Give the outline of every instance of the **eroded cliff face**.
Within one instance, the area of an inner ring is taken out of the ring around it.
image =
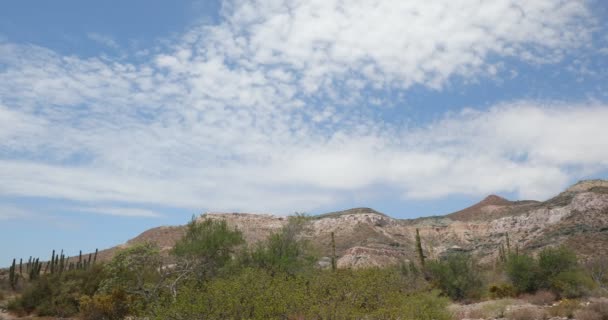
[[[468,251],[479,256],[483,262],[492,263],[496,258],[499,246],[506,243],[507,233],[510,240],[511,250],[517,248],[522,251],[535,252],[547,246],[566,244],[575,248],[582,257],[600,253],[608,250],[608,180],[582,181],[546,202],[526,201],[512,202],[498,197],[492,196],[473,206],[448,216],[401,220],[392,218],[368,208],[359,208],[312,217],[299,236],[308,240],[322,256],[329,256],[331,252],[331,233],[335,233],[338,268],[356,268],[391,265],[416,258],[414,243],[416,229],[420,229],[425,255],[432,259],[453,250]],[[198,219],[224,219],[231,226],[242,231],[248,244],[253,244],[266,238],[287,224],[288,218],[266,214],[222,213],[206,213]],[[127,245],[145,240],[157,242],[165,249],[170,248],[184,231],[183,227],[151,229],[131,241]]]

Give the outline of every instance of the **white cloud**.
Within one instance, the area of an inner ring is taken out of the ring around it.
[[[76,210],[83,212],[100,214],[107,215],[127,217],[154,218],[164,217],[161,213],[151,210],[141,209],[135,208],[113,207],[84,207],[80,208],[76,208]]]
[[[91,32],[87,33],[87,37],[91,40],[97,43],[102,45],[113,49],[117,49],[120,47],[116,40],[110,36],[102,34]]]
[[[513,191],[525,198],[544,198],[562,189],[579,171],[592,172],[608,167],[608,141],[600,133],[608,116],[607,106],[583,104],[569,106],[531,101],[499,105],[485,111],[470,110],[429,125],[406,128],[380,122],[362,107],[364,97],[356,93],[370,85],[378,90],[401,89],[416,84],[439,89],[456,76],[472,79],[482,76],[500,77],[501,64],[492,61],[497,57],[510,57],[532,63],[552,63],[588,39],[591,16],[583,1],[517,1],[383,2],[362,0],[353,2],[331,1],[244,1],[225,3],[222,24],[195,28],[168,47],[158,48],[159,54],[139,56],[143,63],[133,64],[101,57],[84,59],[62,55],[44,48],[0,42],[0,195],[45,197],[103,203],[158,204],[215,210],[238,210],[288,213],[334,203],[349,193],[382,185],[397,189],[410,198],[435,198],[455,193],[480,195],[492,192]],[[96,212],[145,216],[151,212],[103,205]]]

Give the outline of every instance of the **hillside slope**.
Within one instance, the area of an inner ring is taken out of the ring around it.
[[[506,235],[510,238],[512,248],[518,247],[522,251],[535,252],[547,246],[566,244],[574,248],[582,258],[596,254],[608,254],[608,181],[602,180],[581,181],[553,198],[544,202],[532,201],[511,201],[493,195],[468,208],[443,216],[405,220],[395,219],[369,208],[357,208],[313,217],[301,237],[309,240],[322,255],[328,256],[330,252],[330,233],[335,233],[339,267],[345,268],[350,267],[354,268],[387,265],[415,258],[414,241],[415,229],[420,230],[426,256],[437,257],[451,250],[469,251],[477,255],[485,262],[491,262],[495,260],[500,245],[505,243]],[[287,223],[287,218],[282,216],[240,213],[205,213],[198,218],[224,219],[230,225],[242,231],[247,242],[251,244],[264,239]],[[103,251],[101,256],[106,259],[110,258],[116,249],[146,241],[156,242],[166,251],[183,235],[185,227],[157,227],[145,232],[121,246]]]

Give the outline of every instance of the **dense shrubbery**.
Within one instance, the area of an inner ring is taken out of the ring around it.
[[[72,270],[61,273],[45,275],[26,288],[19,299],[12,301],[8,306],[10,310],[19,314],[28,314],[33,312],[42,316],[57,316],[66,317],[78,313],[79,309],[79,301],[82,295],[93,295],[98,289],[102,280],[104,279],[104,273],[101,267],[96,266],[86,270]]]
[[[416,292],[409,287],[408,278],[402,275],[397,269],[341,270],[334,272],[328,270],[294,275],[272,272],[259,268],[245,268],[235,275],[214,279],[203,286],[190,286],[180,291],[176,300],[168,299],[165,305],[160,305],[156,313],[157,319],[286,319],[291,318],[350,319],[367,317],[374,318],[433,319],[450,319],[445,309],[448,299],[440,298],[434,292]]]
[[[570,298],[579,297],[586,293],[593,286],[593,282],[578,264],[576,256],[572,251],[564,247],[548,248],[543,250],[536,259],[532,257],[525,255],[514,254],[509,256],[506,265],[506,272],[509,278],[519,293],[533,293],[540,289],[549,290],[557,294],[562,297]]]
[[[474,260],[469,254],[463,253],[452,253],[436,261],[429,261],[426,266],[432,282],[453,300],[477,299],[481,296],[483,289],[483,283],[480,277],[480,271]]]

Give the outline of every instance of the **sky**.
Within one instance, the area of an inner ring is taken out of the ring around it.
[[[470,205],[492,193],[511,199],[548,199],[581,179],[608,178],[608,25],[608,4],[602,0],[500,0],[402,1],[352,0],[94,1],[63,0],[53,1],[11,0],[0,3],[0,265],[7,265],[13,257],[48,256],[53,248],[74,255],[120,244],[153,226],[184,224],[194,215],[205,212],[304,213],[315,214],[355,207],[371,207],[399,219],[450,213]]]

